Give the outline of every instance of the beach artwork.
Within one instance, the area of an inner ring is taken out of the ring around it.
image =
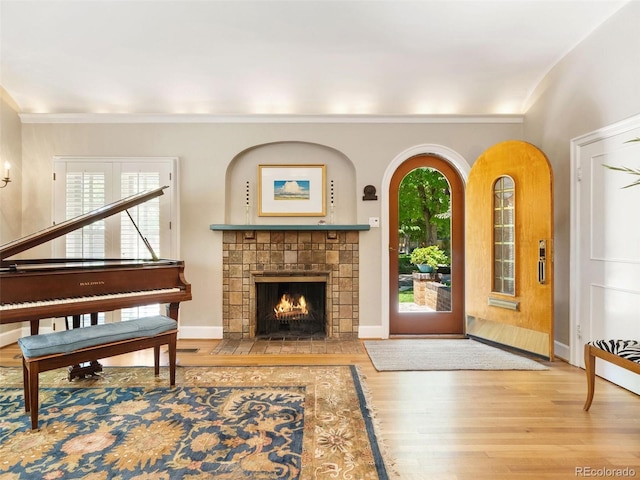
[[[258,216],[326,216],[326,184],[325,165],[321,164],[287,165],[262,165],[258,166]]]

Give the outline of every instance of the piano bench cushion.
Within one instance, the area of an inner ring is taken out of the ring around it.
[[[137,319],[68,330],[24,337],[17,340],[25,358],[33,358],[59,354],[64,354],[99,345],[137,338],[152,337],[168,331],[177,329],[177,321],[162,315],[157,315]]]

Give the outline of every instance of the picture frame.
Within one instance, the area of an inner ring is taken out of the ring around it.
[[[326,166],[322,164],[278,165],[263,165],[258,165],[258,216],[326,216]]]

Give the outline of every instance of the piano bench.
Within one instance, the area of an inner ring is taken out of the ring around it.
[[[93,326],[20,338],[18,342],[23,354],[23,375],[25,410],[31,414],[31,425],[33,430],[38,430],[39,386],[39,373],[51,370],[154,347],[154,374],[159,376],[159,354],[161,345],[169,345],[169,355],[170,386],[175,386],[177,327],[177,322],[169,317],[158,315],[126,321]]]

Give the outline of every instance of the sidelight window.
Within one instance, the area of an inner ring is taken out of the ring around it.
[[[493,233],[494,259],[493,292],[515,295],[515,196],[515,184],[512,178],[507,176],[502,176],[494,183],[493,209],[494,221]]]

